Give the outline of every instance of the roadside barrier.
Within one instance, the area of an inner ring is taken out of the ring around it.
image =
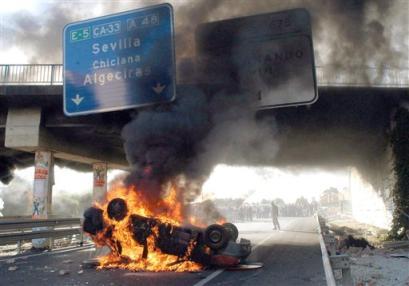
[[[24,218],[20,218],[16,219],[0,219],[0,245],[17,243],[18,254],[21,249],[21,241],[43,238],[50,238],[50,250],[53,246],[53,239],[56,238],[75,235],[79,235],[79,244],[83,245],[83,234],[81,226],[81,219],[79,218],[38,219]]]
[[[323,263],[327,284],[329,286],[334,286],[338,285],[347,286],[353,285],[350,266],[350,259],[348,255],[344,254],[336,254],[336,240],[334,235],[330,231],[323,218],[317,215],[318,228],[320,244],[322,255]]]

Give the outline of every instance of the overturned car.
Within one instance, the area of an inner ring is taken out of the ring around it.
[[[107,209],[107,214],[110,220],[119,222],[126,220],[127,229],[130,233],[132,238],[139,246],[143,247],[142,255],[141,259],[147,259],[149,252],[148,241],[153,241],[155,249],[159,249],[162,253],[176,256],[179,261],[184,260],[188,260],[199,263],[206,266],[212,266],[227,267],[237,265],[245,260],[249,255],[251,251],[251,245],[250,241],[242,238],[238,242],[238,229],[233,223],[213,224],[203,228],[191,225],[185,226],[178,226],[164,222],[155,218],[147,217],[136,214],[128,214],[128,209],[125,200],[119,198],[115,198],[109,202]],[[112,235],[115,225],[111,225],[107,226],[104,220],[103,210],[97,207],[91,207],[85,211],[84,215],[83,230],[94,238],[99,237],[103,237],[104,244],[108,246],[117,256],[122,256],[122,247],[121,242]],[[99,245],[101,241],[99,238]]]

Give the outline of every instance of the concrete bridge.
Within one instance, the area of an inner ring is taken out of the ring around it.
[[[57,163],[68,165],[75,168],[86,169],[88,165],[97,162],[108,162],[110,167],[119,168],[126,168],[127,164],[123,150],[120,135],[122,126],[131,119],[132,110],[69,118],[62,113],[62,93],[63,71],[62,65],[0,65],[0,176],[3,181],[10,179],[9,169],[28,166],[33,164],[33,154],[36,149],[53,150]],[[381,71],[373,68],[362,68],[352,69],[347,73],[340,74],[330,67],[317,67],[316,71],[318,83],[320,100],[310,108],[286,108],[275,111],[279,118],[285,115],[284,121],[292,121],[288,115],[295,113],[310,117],[313,113],[317,116],[328,113],[335,106],[339,106],[339,102],[344,103],[351,99],[352,108],[359,108],[356,104],[357,97],[363,99],[358,101],[362,112],[367,113],[374,109],[373,105],[380,101],[395,102],[408,96],[409,80],[409,69],[385,69]],[[339,114],[333,114],[326,119],[340,121],[347,110],[338,110]],[[286,148],[292,148],[290,142],[286,142]],[[295,153],[312,153],[301,150]],[[310,132],[315,126],[309,126]],[[280,157],[287,157],[283,152]],[[183,88],[182,83],[179,88]]]

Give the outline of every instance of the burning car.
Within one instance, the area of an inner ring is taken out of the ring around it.
[[[160,218],[151,217],[130,211],[126,200],[121,198],[114,198],[107,203],[106,208],[92,207],[85,211],[84,215],[83,230],[89,234],[98,245],[107,245],[111,250],[109,260],[117,265],[139,261],[149,261],[150,256],[167,255],[170,259],[161,260],[169,266],[189,262],[194,263],[198,266],[214,266],[225,267],[237,265],[245,260],[251,252],[251,241],[241,238],[238,243],[238,229],[233,223],[213,224],[203,228],[192,225],[179,225]],[[139,252],[131,252],[130,248],[138,248]]]

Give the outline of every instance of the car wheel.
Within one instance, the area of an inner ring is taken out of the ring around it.
[[[126,202],[122,199],[118,198],[114,198],[108,205],[107,211],[109,219],[114,219],[117,221],[124,219],[128,212]]]
[[[226,229],[229,234],[230,238],[230,240],[235,241],[237,240],[238,236],[239,233],[237,228],[234,224],[230,223],[224,223],[222,226]]]
[[[204,240],[205,244],[213,250],[218,250],[224,248],[227,244],[229,240],[229,234],[227,230],[222,226],[217,224],[214,224],[207,227],[204,234]]]
[[[95,234],[103,229],[103,212],[101,209],[93,207],[89,207],[84,213],[83,230],[88,233],[95,235]]]

